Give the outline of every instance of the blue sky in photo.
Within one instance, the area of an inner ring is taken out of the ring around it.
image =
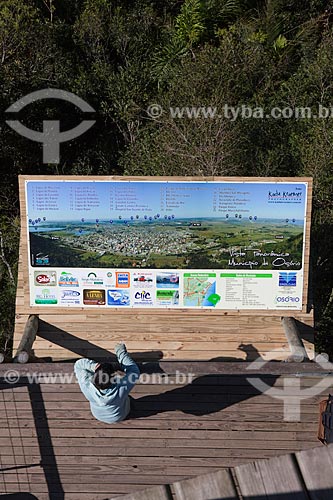
[[[93,221],[97,218],[101,221],[112,219],[118,220],[120,215],[123,220],[138,215],[141,219],[159,214],[161,219],[166,215],[174,215],[175,219],[188,218],[224,218],[227,212],[232,217],[239,210],[243,218],[248,218],[249,215],[256,216],[261,219],[295,219],[303,222],[306,210],[306,183],[300,183],[210,182],[111,181],[50,181],[27,181],[27,217],[33,220],[46,217],[46,221],[80,221],[82,217],[87,221]],[[220,202],[224,203],[230,199],[232,209],[225,208],[218,210]],[[283,197],[283,193],[291,193],[291,196]],[[88,197],[89,208],[84,206]],[[300,193],[294,197],[293,193]],[[214,198],[216,210],[214,211]]]

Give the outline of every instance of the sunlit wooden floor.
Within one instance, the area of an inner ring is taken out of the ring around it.
[[[164,362],[160,371],[153,380],[145,374],[133,392],[134,404],[130,419],[118,424],[109,425],[98,422],[91,416],[88,404],[74,380],[60,380],[60,376],[71,376],[73,363],[35,364],[20,366],[12,364],[0,365],[0,493],[30,493],[39,499],[100,500],[161,484],[171,484],[183,479],[264,458],[268,458],[321,445],[316,437],[318,418],[318,402],[327,395],[333,382],[333,377],[318,378],[313,364],[275,363],[272,371],[267,364],[260,376],[268,385],[283,389],[286,379],[299,381],[299,387],[293,395],[320,382],[322,387],[314,391],[315,395],[301,401],[300,421],[285,421],[283,402],[260,392],[248,381],[255,375],[246,371],[247,363],[180,363]],[[52,382],[44,378],[30,385],[26,375],[36,370],[57,375]],[[176,371],[182,369],[195,375],[192,383],[176,380]],[[13,384],[5,381],[4,377],[8,369],[18,369],[20,380]],[[295,373],[303,372],[303,376],[295,378]]]

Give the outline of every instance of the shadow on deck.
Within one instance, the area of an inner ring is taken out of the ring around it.
[[[91,416],[88,402],[81,393],[72,373],[72,363],[53,363],[21,365],[0,365],[0,494],[28,493],[40,499],[100,500],[158,485],[175,483],[184,479],[264,458],[269,458],[317,446],[318,403],[329,391],[329,385],[333,380],[329,374],[318,374],[316,364],[266,363],[260,372],[248,371],[249,363],[225,363],[213,362],[163,362],[143,365],[141,380],[131,394],[134,399],[131,418],[121,423],[109,425],[97,421]],[[287,395],[284,403],[261,392],[250,383],[259,375],[268,386],[283,390],[293,379],[293,398],[303,390],[321,382],[311,396],[301,401],[299,419],[290,406],[286,422],[286,407],[296,401]],[[9,383],[8,370],[17,370],[20,379],[14,383]],[[34,380],[28,380],[34,372]]]

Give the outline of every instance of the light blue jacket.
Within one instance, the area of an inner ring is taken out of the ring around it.
[[[97,363],[88,359],[79,359],[74,365],[74,370],[82,392],[90,403],[91,412],[97,420],[107,423],[112,423],[124,420],[130,411],[130,401],[128,395],[138,379],[140,374],[138,366],[132,359],[124,347],[117,351],[117,358],[122,370],[125,372],[125,376],[115,383],[109,388],[104,390],[98,390],[92,382],[92,380]]]

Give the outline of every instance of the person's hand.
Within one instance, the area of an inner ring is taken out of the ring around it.
[[[120,342],[116,344],[115,349],[115,353],[117,357],[118,355],[121,351],[123,351],[127,352],[126,346],[124,342]]]

